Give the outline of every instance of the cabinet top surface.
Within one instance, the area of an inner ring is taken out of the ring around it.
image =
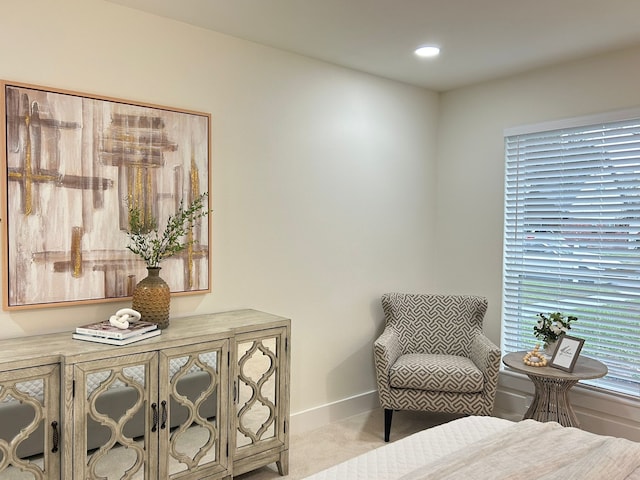
[[[73,339],[70,332],[30,336],[0,340],[0,364],[15,364],[35,359],[43,360],[43,363],[56,363],[61,357],[70,358],[101,351],[112,350],[114,354],[126,354],[159,349],[168,346],[197,343],[210,340],[229,338],[236,334],[261,329],[290,326],[290,319],[255,310],[246,309],[227,312],[172,318],[169,327],[163,330],[159,336],[124,346],[115,346]],[[81,324],[85,324],[91,321],[86,319]]]

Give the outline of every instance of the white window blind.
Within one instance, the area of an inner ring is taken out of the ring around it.
[[[587,383],[610,390],[640,397],[640,118],[505,136],[506,165],[503,288],[503,349],[507,352],[531,349],[537,342],[533,330],[538,314],[558,311],[579,317],[568,334],[586,339],[582,353],[603,361],[609,368],[608,376]]]

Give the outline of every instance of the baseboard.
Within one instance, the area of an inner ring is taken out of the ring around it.
[[[640,441],[640,400],[621,395],[609,394],[600,390],[578,384],[572,388],[569,395],[571,403],[582,428],[595,433],[626,438],[636,441]],[[502,371],[500,374],[494,412],[496,416],[513,420],[520,420],[529,406],[533,397],[533,386],[530,380],[524,375],[509,371]]]
[[[640,400],[603,392],[586,386],[576,385],[570,392],[571,402],[582,427],[586,430],[600,434],[626,438],[640,442]],[[378,393],[374,390],[299,412],[291,414],[291,430],[293,434],[302,433],[319,428],[327,424],[376,409],[380,407]],[[529,406],[533,397],[533,385],[525,375],[503,370],[500,374],[494,412],[495,416],[516,421],[521,419]]]
[[[291,426],[291,434],[297,434],[302,433],[316,429],[330,423],[337,421],[378,408],[380,405],[377,391],[370,391],[327,404],[292,414],[290,422]]]

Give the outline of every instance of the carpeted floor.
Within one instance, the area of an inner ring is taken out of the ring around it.
[[[234,478],[240,480],[274,480],[279,479],[298,480],[385,444],[383,437],[384,428],[383,411],[379,409],[324,426],[314,431],[294,434],[290,438],[289,474],[285,477],[280,477],[274,464],[259,469]],[[452,420],[460,417],[456,415],[435,414],[419,412],[401,412],[394,412],[390,438],[392,442],[424,429]]]

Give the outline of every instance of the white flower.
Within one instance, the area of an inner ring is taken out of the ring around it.
[[[563,333],[567,333],[571,329],[570,322],[577,321],[577,317],[571,315],[567,316],[564,315],[559,312],[556,312],[546,315],[542,313],[538,314],[537,325],[533,327],[535,336],[546,343],[556,341]]]

